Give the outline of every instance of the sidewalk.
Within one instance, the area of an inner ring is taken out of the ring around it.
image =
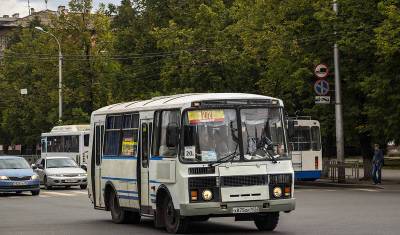
[[[353,188],[364,188],[383,189],[389,187],[389,188],[398,187],[400,188],[400,169],[382,169],[382,184],[378,185],[374,185],[371,181],[366,181],[362,180],[358,181],[350,180],[345,183],[341,183],[333,182],[329,179],[319,179],[315,181],[296,181],[295,186],[299,185],[300,186],[326,187],[330,187]],[[363,172],[360,168],[360,178],[364,177],[363,176]]]

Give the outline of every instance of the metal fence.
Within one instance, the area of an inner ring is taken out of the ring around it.
[[[358,161],[347,161],[343,163],[341,162],[337,162],[337,160],[326,160],[324,165],[323,174],[326,177],[330,179],[334,182],[338,182],[338,176],[339,168],[343,168],[345,172],[345,177],[346,181],[359,181],[360,179],[360,167],[362,167],[362,163]]]

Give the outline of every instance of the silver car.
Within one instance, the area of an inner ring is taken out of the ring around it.
[[[45,187],[46,189],[50,189],[54,186],[63,186],[67,188],[74,186],[80,186],[81,189],[87,189],[87,175],[86,171],[79,167],[74,160],[68,157],[48,157],[39,159],[32,167],[39,176],[41,182]]]

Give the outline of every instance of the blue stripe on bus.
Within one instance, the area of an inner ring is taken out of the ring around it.
[[[159,156],[151,156],[150,160],[163,160],[163,157]]]
[[[149,180],[150,183],[155,183],[156,184],[161,183],[159,181],[155,180]]]
[[[135,182],[138,180],[136,179],[131,178],[127,178],[111,177],[101,177],[102,179],[107,180],[117,180],[122,181]]]
[[[139,197],[135,196],[120,195],[117,196],[122,199],[138,200],[139,200]]]
[[[295,178],[300,180],[301,179],[319,179],[321,176],[321,171],[295,171]]]
[[[102,158],[102,159],[107,160],[137,160],[137,157],[135,156],[127,156],[111,155],[104,155]]]
[[[134,194],[138,194],[138,192],[137,191],[123,190],[117,190],[117,192],[122,193]]]

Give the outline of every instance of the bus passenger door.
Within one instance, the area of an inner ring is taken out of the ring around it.
[[[152,119],[144,119],[146,120],[141,120],[140,143],[140,195],[140,207],[141,213],[146,214],[151,214],[150,198],[149,191],[149,160],[151,143],[152,137],[151,139],[152,133]]]
[[[103,147],[104,126],[104,122],[97,122],[96,124],[95,122],[94,141],[95,146],[94,150],[95,154],[94,164],[94,173],[95,171],[94,177],[92,177],[93,186],[93,190],[94,194],[93,197],[95,200],[95,206],[100,207],[104,207],[102,200],[103,198],[102,188],[101,181],[101,167],[102,159],[103,151],[102,153]],[[93,170],[93,165],[92,168]]]

